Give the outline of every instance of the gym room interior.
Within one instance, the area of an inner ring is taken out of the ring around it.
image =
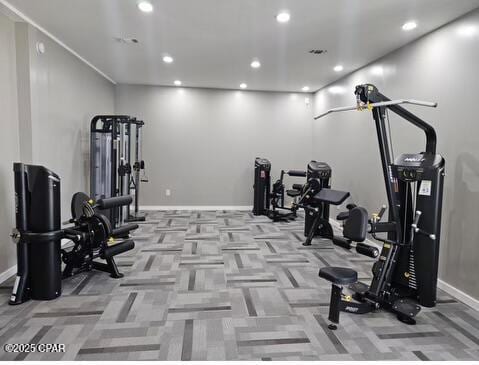
[[[0,0],[0,204],[0,361],[324,361],[343,362],[410,361],[479,361],[479,128],[477,115],[479,75],[479,0]]]

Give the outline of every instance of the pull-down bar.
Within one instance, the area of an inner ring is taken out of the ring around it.
[[[421,101],[410,99],[398,99],[400,100],[395,100],[379,102],[367,104],[362,104],[351,106],[334,108],[320,114],[314,117],[314,121],[332,113],[355,110],[359,111],[364,110],[368,110],[375,107],[382,107],[395,105],[406,104],[416,105],[428,107],[437,107],[438,103],[434,102]]]

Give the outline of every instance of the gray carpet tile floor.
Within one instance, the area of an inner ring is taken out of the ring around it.
[[[290,223],[272,223],[268,218],[238,211],[157,211],[147,213],[147,219],[135,233],[136,249],[116,258],[120,269],[126,275],[121,279],[111,279],[108,274],[99,272],[84,273],[63,281],[63,296],[53,301],[30,301],[19,306],[7,306],[12,280],[0,285],[0,344],[13,343],[61,343],[66,345],[65,353],[10,353],[0,350],[0,360],[475,360],[479,359],[479,313],[440,291],[438,306],[421,310],[415,326],[404,325],[390,313],[382,311],[361,315],[343,313],[338,331],[329,331],[327,323],[330,283],[318,277],[318,270],[327,265],[353,267],[364,282],[370,280],[373,260],[332,245],[330,241],[316,239],[311,247],[305,248],[300,244],[304,240],[302,217]]]

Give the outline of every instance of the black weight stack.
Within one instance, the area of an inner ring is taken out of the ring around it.
[[[43,166],[27,165],[20,163],[14,163],[16,218],[16,228],[19,238],[17,245],[18,272],[12,295],[10,299],[10,304],[19,304],[29,299],[42,300],[51,300],[61,295],[61,240],[58,233],[61,227],[60,190],[60,177]]]

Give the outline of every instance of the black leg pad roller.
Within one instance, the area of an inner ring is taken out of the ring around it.
[[[114,197],[100,199],[96,202],[99,208],[102,209],[108,209],[112,208],[126,205],[131,204],[133,200],[132,196],[128,195],[124,196]]]
[[[122,242],[121,242],[108,247],[104,250],[101,258],[104,259],[108,259],[113,257],[117,255],[133,249],[135,246],[135,244],[133,240],[127,240]]]
[[[137,224],[127,224],[122,226],[121,226],[112,230],[112,236],[116,237],[126,235],[130,233],[130,232],[139,228],[139,225]]]

